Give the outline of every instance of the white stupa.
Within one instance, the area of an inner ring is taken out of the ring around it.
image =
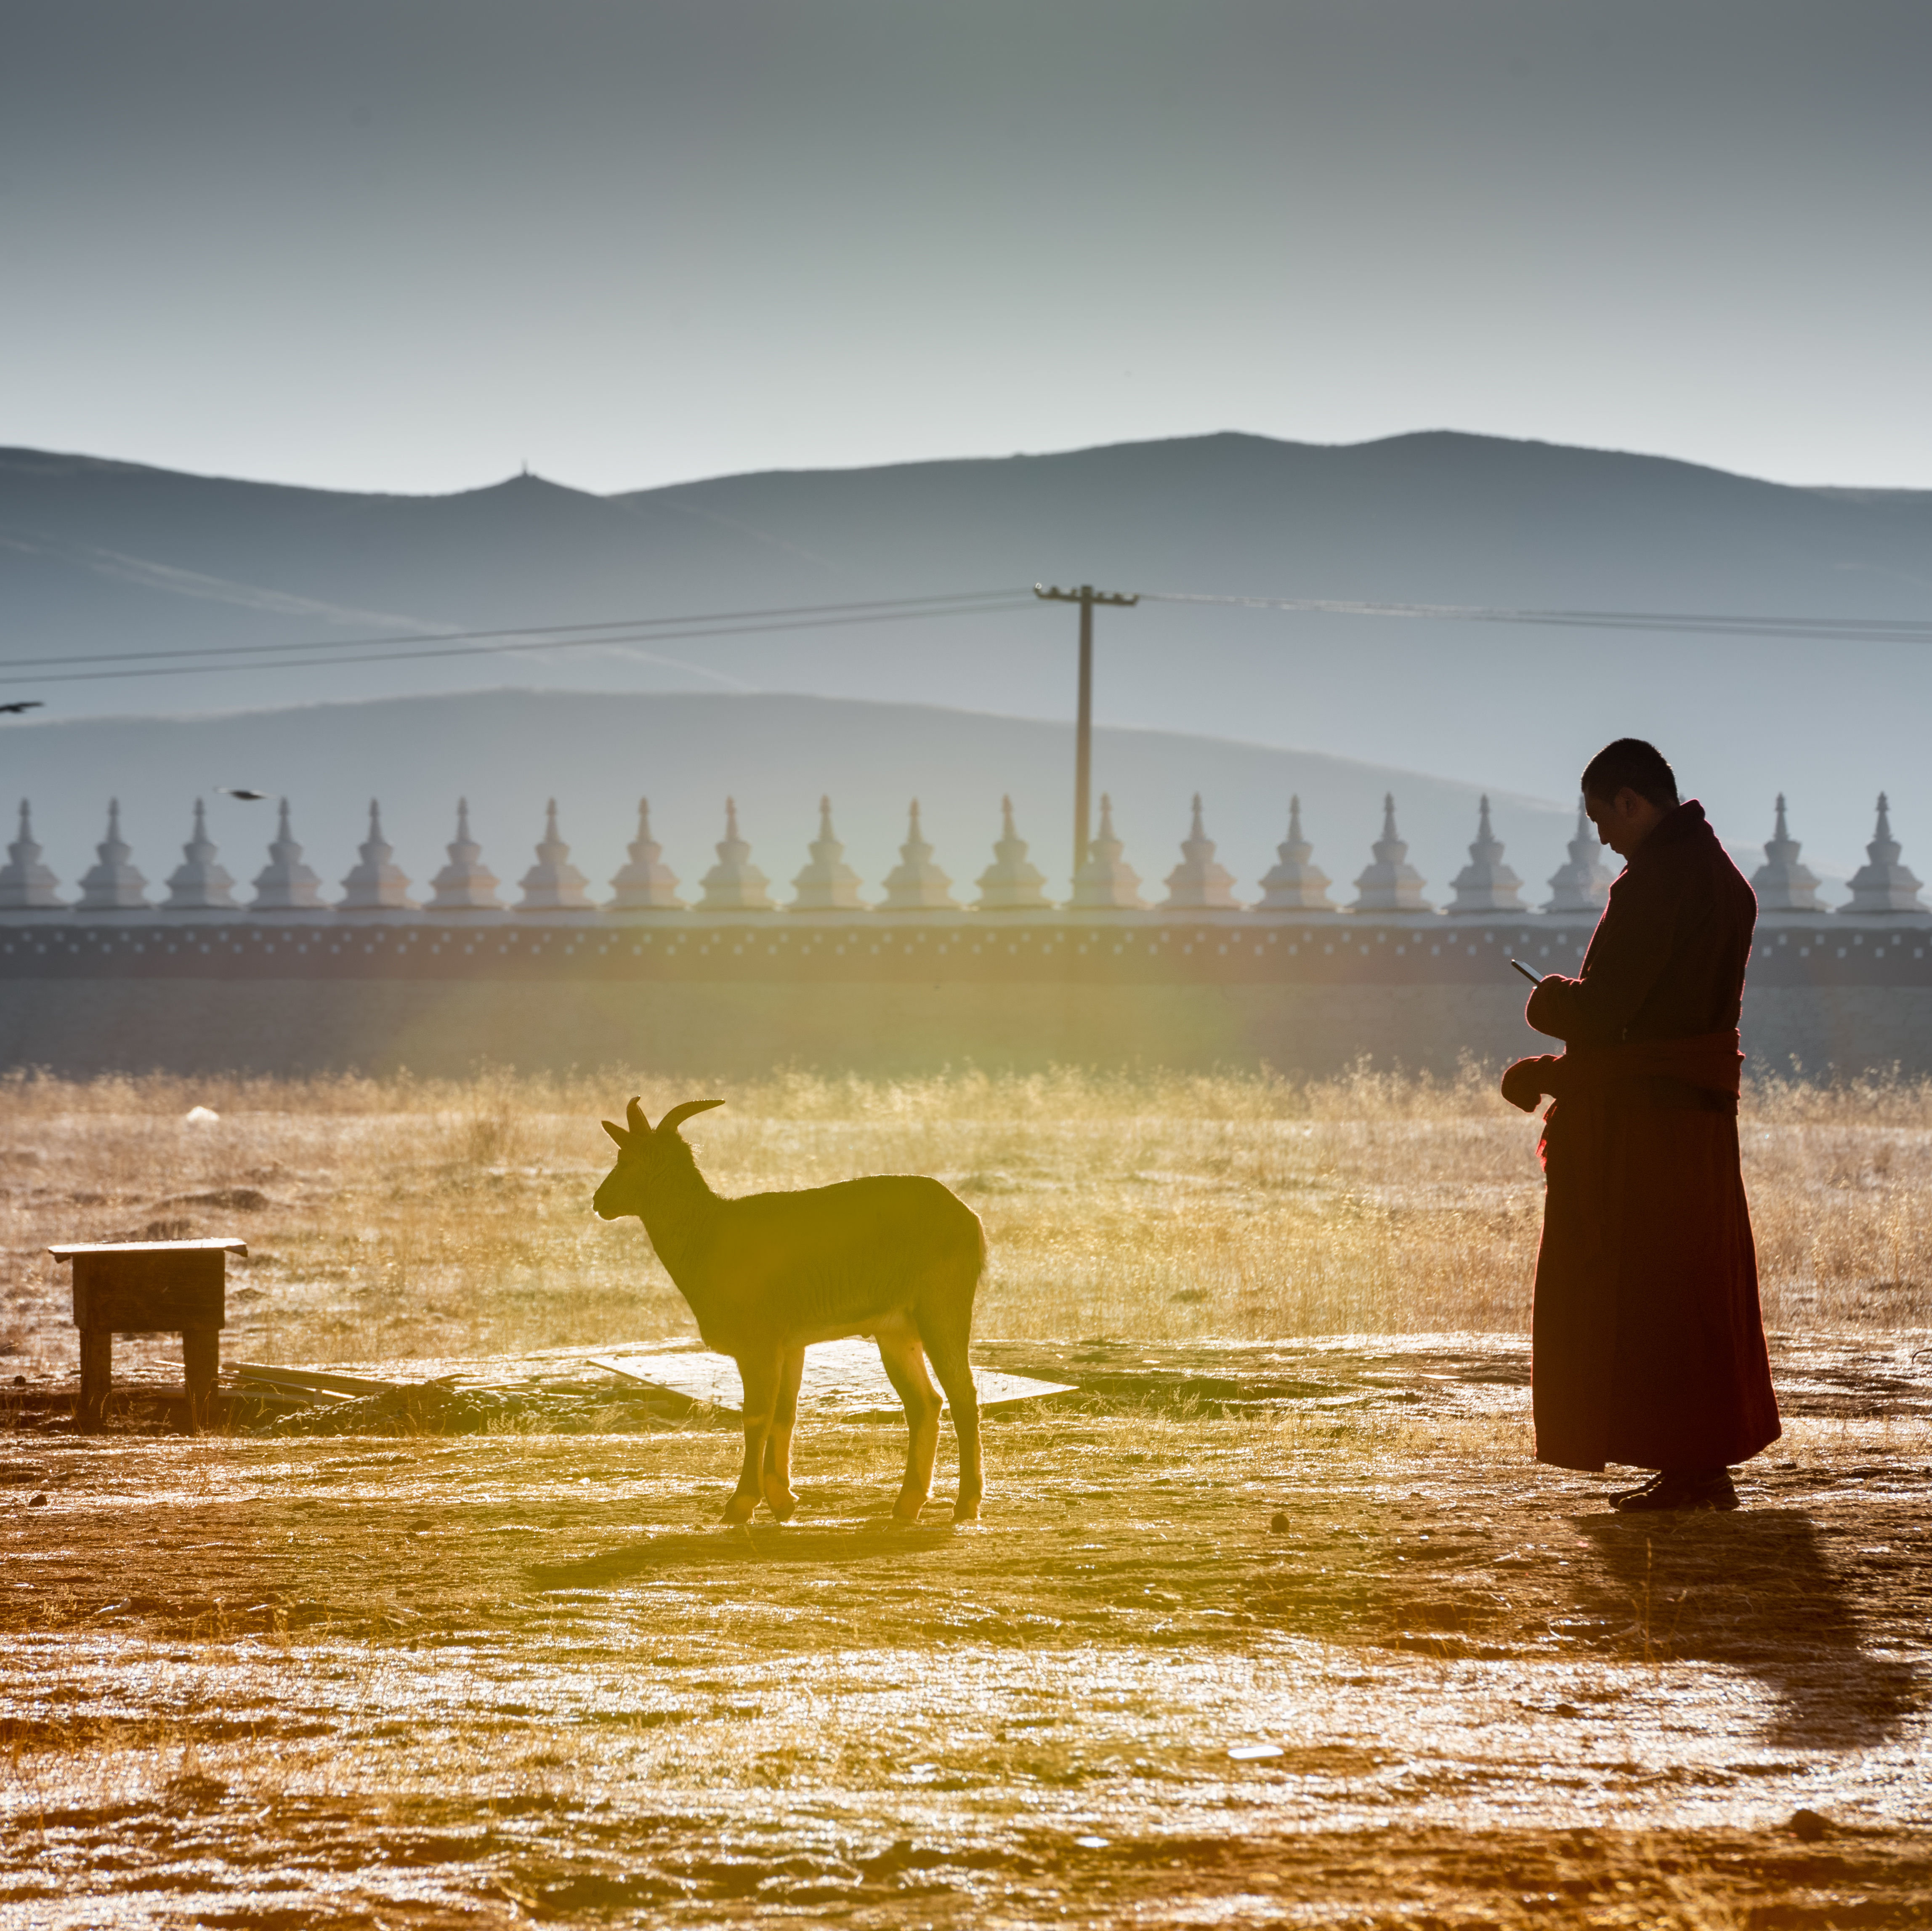
[[[614,894],[608,909],[620,912],[684,910],[686,903],[677,895],[678,877],[662,860],[662,846],[652,839],[648,799],[640,799],[638,838],[628,845],[629,862],[611,879]]]
[[[320,896],[319,875],[303,861],[302,845],[292,839],[289,805],[285,797],[279,803],[278,835],[268,848],[269,863],[254,881],[254,895],[249,908],[250,912],[276,914],[324,912],[330,909]]]
[[[338,912],[363,914],[388,914],[418,909],[406,893],[410,881],[393,862],[393,850],[383,836],[378,801],[371,799],[368,839],[358,848],[359,861],[343,879],[344,894],[335,908]]]
[[[829,797],[821,797],[819,836],[808,845],[809,861],[794,880],[794,896],[788,908],[796,912],[864,909],[859,893],[861,881],[857,873],[843,861],[844,847],[834,831]]]
[[[1332,911],[1336,909],[1328,896],[1330,881],[1327,874],[1310,863],[1312,845],[1304,839],[1300,821],[1298,794],[1292,795],[1290,817],[1286,839],[1277,847],[1278,861],[1262,879],[1262,895],[1252,909],[1259,911]]]
[[[1918,896],[1921,882],[1900,862],[1900,845],[1891,835],[1887,797],[1881,792],[1878,799],[1875,836],[1867,848],[1868,862],[1849,880],[1852,896],[1849,902],[1838,908],[1839,912],[1852,914],[1924,914],[1928,909]]]
[[[1776,797],[1774,834],[1765,845],[1766,863],[1754,873],[1751,881],[1762,911],[1822,912],[1828,909],[1819,902],[1820,879],[1800,862],[1801,844],[1788,836],[1786,799],[1780,793]]]
[[[596,909],[588,895],[588,879],[569,862],[569,846],[560,838],[556,800],[548,800],[545,836],[536,848],[537,860],[520,881],[520,896],[514,910],[520,914],[590,914]]]
[[[1384,794],[1384,821],[1382,837],[1372,845],[1372,861],[1356,879],[1357,898],[1350,909],[1359,912],[1420,911],[1431,909],[1420,895],[1424,881],[1418,871],[1406,863],[1407,847],[1397,832],[1392,794]]]
[[[448,861],[431,880],[432,896],[425,909],[435,913],[465,913],[502,910],[497,890],[499,881],[481,860],[481,845],[472,838],[467,815],[466,798],[459,798],[455,837],[446,847]]]
[[[80,878],[81,896],[75,909],[83,913],[114,913],[151,911],[152,908],[146,896],[146,878],[131,863],[131,848],[121,838],[118,800],[110,800],[106,839],[97,846],[98,863]]]
[[[734,799],[727,798],[726,837],[716,845],[718,862],[704,876],[699,909],[704,911],[769,911],[775,908],[766,875],[750,862],[751,847],[740,835]]]
[[[238,909],[233,895],[234,880],[218,862],[218,847],[207,837],[204,803],[199,797],[195,803],[192,835],[183,848],[184,860],[168,879],[169,895],[162,908],[167,911],[232,911]]]
[[[884,895],[878,908],[884,911],[913,911],[959,909],[950,893],[950,877],[932,861],[934,848],[922,839],[919,803],[916,798],[910,802],[908,839],[900,847],[901,861],[884,879]]]
[[[1504,846],[1492,836],[1489,797],[1485,794],[1480,797],[1478,838],[1469,847],[1471,862],[1451,882],[1455,896],[1446,909],[1451,914],[1525,911],[1520,895],[1522,881],[1502,861]]]
[[[8,863],[0,869],[0,911],[51,911],[65,908],[57,893],[58,878],[41,862],[42,848],[33,838],[29,803],[23,798],[20,806],[18,836],[8,848]]]
[[[978,878],[978,909],[994,911],[1051,908],[1044,892],[1045,875],[1028,858],[1028,844],[1017,835],[1010,796],[1002,798],[1003,832],[994,847],[994,860]]]
[[[1115,836],[1112,821],[1110,796],[1102,794],[1100,833],[1090,842],[1087,857],[1075,875],[1070,907],[1077,909],[1144,909],[1144,902],[1138,894],[1139,875],[1123,861],[1124,843]]]
[[[1201,795],[1193,795],[1191,830],[1188,838],[1182,842],[1183,860],[1166,878],[1167,895],[1159,909],[1172,911],[1240,909],[1232,894],[1233,875],[1215,860],[1216,845],[1204,833]]]
[[[1552,896],[1542,909],[1553,913],[1601,913],[1613,878],[1600,857],[1603,845],[1588,817],[1582,799],[1580,797],[1575,836],[1568,845],[1568,860],[1548,881]]]

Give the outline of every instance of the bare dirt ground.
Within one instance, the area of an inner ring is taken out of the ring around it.
[[[1924,1755],[1932,1380],[1932,1086],[1754,1088],[1740,1122],[1787,1435],[1746,1473],[1742,1513],[1647,1521],[1606,1512],[1601,1482],[1537,1468],[1528,1440],[1526,1321],[1540,1202],[1532,1128],[1472,1071],[1458,1082],[957,1075],[909,1085],[788,1076],[738,1087],[692,1137],[716,1184],[732,1193],[890,1170],[936,1173],[983,1215],[992,1242],[976,1358],[1083,1391],[990,1420],[988,1519],[976,1530],[882,1528],[903,1446],[896,1425],[808,1412],[800,1436],[801,1520],[728,1536],[714,1522],[736,1460],[730,1425],[599,1383],[500,1406],[418,1402],[370,1435],[73,1434],[69,1287],[47,1242],[242,1234],[250,1257],[231,1267],[224,1356],[424,1380],[459,1359],[693,1338],[688,1314],[634,1224],[604,1226],[586,1211],[629,1074],[572,1080],[0,1083],[0,1926],[452,1926],[518,1923],[1671,1926],[1688,1931],[1932,1924],[1932,1808]],[[179,1380],[178,1342],[123,1341],[117,1376]],[[698,1095],[645,1089],[648,1111]]]
[[[791,1921],[888,1925],[1902,1926],[1932,1923],[1932,1794],[1925,1773],[1932,1334],[1779,1339],[1786,1438],[1745,1473],[1742,1513],[1644,1518],[1606,1513],[1600,1481],[1538,1468],[1528,1458],[1526,1341],[1514,1334],[1334,1338],[1274,1346],[983,1344],[987,1365],[1080,1383],[1084,1393],[992,1418],[985,1524],[884,1528],[903,1438],[891,1424],[804,1419],[798,1522],[728,1533],[714,1524],[735,1455],[728,1423],[612,1417],[604,1432],[339,1438],[14,1431],[0,1437],[0,1925],[301,1926]]]

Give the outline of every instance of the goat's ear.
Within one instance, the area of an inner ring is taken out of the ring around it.
[[[671,1109],[660,1121],[657,1131],[661,1134],[673,1131],[686,1119],[698,1113],[723,1105],[725,1102],[721,1100],[714,1099],[683,1103]]]
[[[626,1131],[608,1120],[601,1122],[603,1128],[620,1149],[627,1148],[629,1143],[630,1136]]]
[[[638,1134],[647,1134],[651,1130],[638,1098],[634,1097],[628,1102],[627,1107],[627,1120],[631,1132]]]

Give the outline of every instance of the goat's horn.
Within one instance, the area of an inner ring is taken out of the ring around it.
[[[637,1134],[648,1134],[651,1129],[643,1111],[638,1098],[634,1097],[628,1101],[626,1111],[627,1121],[632,1131]]]
[[[694,1115],[725,1104],[722,1100],[714,1099],[683,1103],[671,1109],[661,1120],[656,1130],[660,1134],[674,1131],[685,1120]]]

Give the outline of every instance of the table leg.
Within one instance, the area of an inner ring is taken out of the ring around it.
[[[218,1376],[219,1330],[208,1326],[183,1331],[184,1378],[189,1398],[190,1429],[198,1431],[208,1426],[212,1418],[212,1398]]]
[[[98,1431],[104,1427],[111,1381],[112,1334],[110,1329],[89,1328],[80,1331],[80,1395],[79,1425],[84,1431]]]

